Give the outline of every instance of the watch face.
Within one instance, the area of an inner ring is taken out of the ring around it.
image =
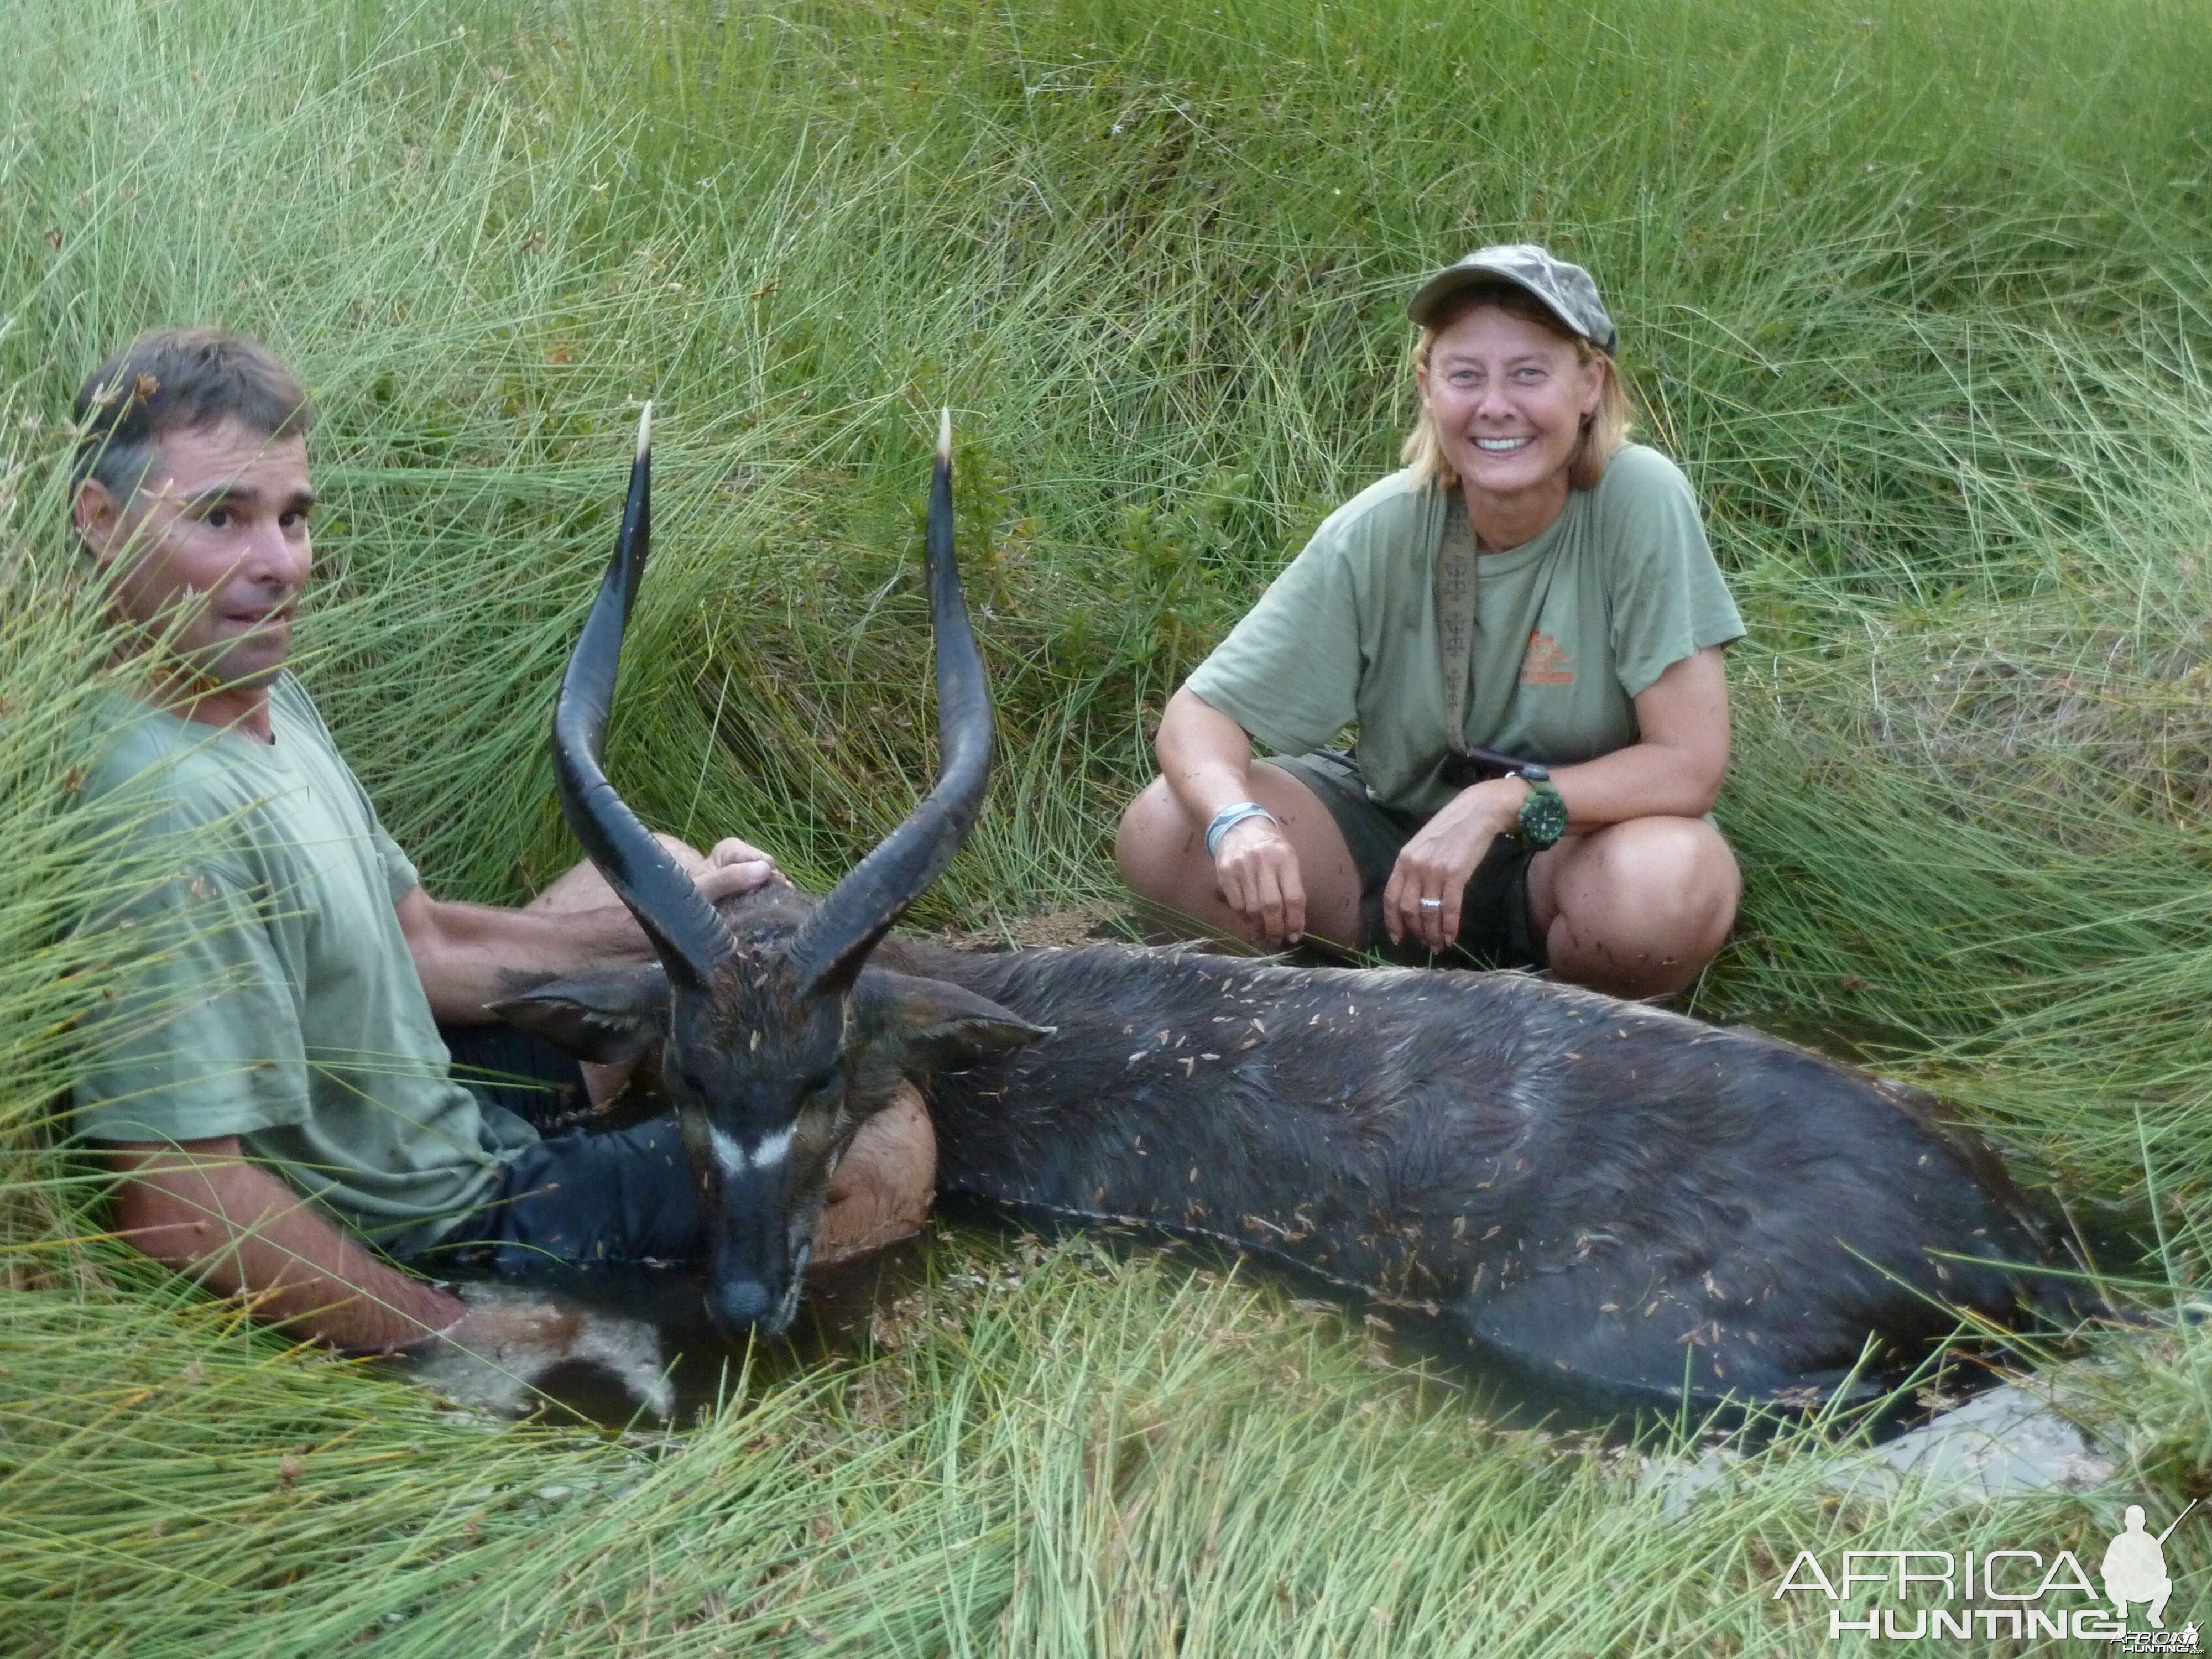
[[[1554,844],[1565,831],[1569,814],[1563,798],[1556,787],[1547,785],[1534,787],[1520,809],[1517,821],[1525,843],[1542,848]]]

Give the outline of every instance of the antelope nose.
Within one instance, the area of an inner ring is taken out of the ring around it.
[[[763,1321],[775,1304],[768,1288],[755,1280],[738,1279],[721,1282],[711,1287],[708,1297],[708,1311],[717,1327],[730,1334],[741,1334]]]

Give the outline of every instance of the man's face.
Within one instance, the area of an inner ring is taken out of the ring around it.
[[[278,675],[289,655],[293,623],[310,569],[309,515],[313,502],[304,439],[273,437],[228,421],[162,435],[140,489],[125,502],[95,478],[80,490],[75,510],[78,532],[101,568],[115,572],[114,605],[124,620],[167,641],[169,648],[204,683],[234,691],[258,692]]]

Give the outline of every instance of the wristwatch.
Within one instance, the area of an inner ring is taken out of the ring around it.
[[[1531,786],[1516,817],[1516,837],[1524,850],[1540,851],[1556,844],[1567,828],[1568,809],[1547,769],[1538,763],[1524,763],[1513,772]]]

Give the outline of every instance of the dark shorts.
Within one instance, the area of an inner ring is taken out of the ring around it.
[[[575,1060],[542,1039],[505,1025],[441,1029],[454,1057],[454,1077],[485,1101],[505,1107],[546,1133],[506,1166],[500,1186],[435,1243],[413,1259],[428,1267],[513,1273],[554,1264],[655,1264],[696,1261],[707,1253],[707,1216],[672,1115],[612,1133],[595,1134],[567,1127],[586,1106],[581,1073]]]
[[[1295,757],[1267,756],[1268,762],[1299,780],[1328,807],[1353,859],[1361,883],[1361,911],[1369,951],[1391,961],[1409,964],[1543,969],[1548,959],[1528,917],[1526,880],[1532,854],[1510,836],[1498,836],[1475,870],[1465,890],[1457,945],[1449,951],[1434,954],[1411,939],[1392,946],[1383,924],[1382,897],[1399,853],[1426,819],[1384,807],[1369,798],[1352,755],[1332,749]]]

